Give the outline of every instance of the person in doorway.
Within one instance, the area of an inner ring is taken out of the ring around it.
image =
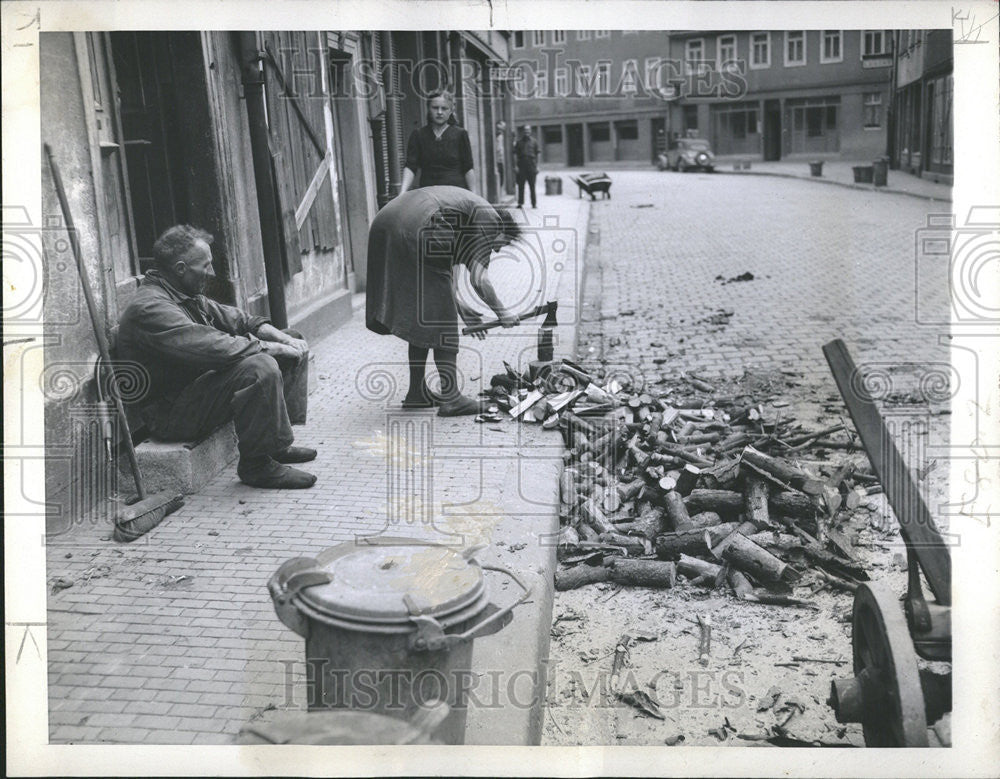
[[[428,123],[412,132],[408,141],[406,159],[400,193],[404,193],[416,187],[441,186],[457,186],[475,192],[475,176],[471,144],[468,133],[457,125],[454,116],[454,98],[449,92],[439,91],[431,94],[428,105]],[[416,177],[419,172],[419,183],[415,185]]]
[[[482,404],[461,394],[457,378],[458,316],[469,326],[481,323],[482,317],[458,294],[459,268],[466,267],[473,291],[494,311],[504,327],[512,327],[520,321],[503,306],[490,282],[488,270],[492,253],[519,238],[521,228],[508,213],[489,204],[486,200],[459,187],[438,186],[408,191],[389,202],[374,218],[369,234],[366,326],[378,335],[393,334],[408,343],[409,387],[402,404],[405,409],[438,407],[439,416],[456,416],[480,413]],[[432,394],[425,381],[425,368],[429,349],[433,353],[441,384],[439,394]]]
[[[495,145],[495,156],[498,179],[499,191],[503,192],[504,185],[505,165],[506,135],[506,125],[504,121],[499,121],[496,126]]]
[[[526,125],[521,127],[521,134],[514,146],[515,168],[517,183],[517,193],[518,207],[523,209],[525,184],[527,184],[530,192],[530,200],[532,208],[536,208],[537,204],[535,183],[537,174],[537,166],[540,150],[538,144],[532,136],[530,126]]]
[[[166,230],[153,245],[155,267],[148,271],[133,298],[120,317],[117,344],[118,359],[140,364],[149,380],[147,395],[136,403],[141,418],[154,436],[165,441],[192,441],[203,437],[232,418],[238,440],[239,460],[236,472],[243,483],[260,488],[309,488],[317,481],[314,475],[290,466],[315,459],[314,449],[293,446],[292,423],[304,424],[306,412],[308,345],[297,332],[274,328],[265,317],[250,315],[236,308],[218,303],[203,295],[212,270],[211,234],[189,225],[177,225]]]

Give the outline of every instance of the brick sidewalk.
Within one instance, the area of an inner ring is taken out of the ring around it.
[[[558,434],[509,422],[479,426],[470,419],[444,420],[429,413],[396,411],[406,386],[406,346],[396,338],[373,335],[364,328],[363,296],[358,296],[353,320],[313,347],[318,386],[310,397],[309,424],[297,430],[297,443],[318,448],[320,455],[309,467],[320,479],[310,491],[267,492],[240,485],[231,466],[152,533],[129,546],[114,544],[107,521],[84,524],[46,542],[48,582],[63,576],[74,584],[48,596],[49,735],[52,743],[106,742],[184,744],[231,743],[240,726],[266,709],[304,706],[303,641],[277,621],[265,586],[268,579],[285,559],[314,553],[360,534],[430,534],[447,529],[490,544],[480,560],[507,565],[536,585],[532,605],[519,608],[514,622],[494,637],[476,641],[476,662],[496,663],[510,670],[545,659],[552,576],[540,537],[554,523],[556,472],[562,447]],[[554,297],[560,300],[557,354],[568,354],[575,326],[577,294],[589,203],[565,197],[540,197],[541,209],[524,213],[532,229],[525,240],[494,261],[492,277],[501,299],[517,310]],[[464,338],[458,366],[468,394],[474,395],[507,360],[515,365],[534,358],[537,322],[507,332],[494,331],[483,343]],[[469,743],[519,743],[509,733],[524,726],[523,715],[502,711],[481,717],[470,711]],[[401,478],[399,494],[414,501],[387,499],[387,462],[399,443],[415,452],[408,464],[432,480],[425,496]],[[388,527],[386,517],[402,517],[399,527]],[[422,523],[421,504],[434,526]],[[497,600],[511,595],[501,587]]]

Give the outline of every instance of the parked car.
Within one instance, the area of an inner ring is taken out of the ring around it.
[[[699,138],[679,138],[670,140],[667,151],[659,153],[657,166],[659,170],[671,169],[675,171],[685,171],[691,169],[701,169],[711,172],[714,168],[714,155],[707,140]]]

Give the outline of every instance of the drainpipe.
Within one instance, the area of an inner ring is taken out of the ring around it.
[[[394,45],[391,32],[385,31],[378,33],[381,37],[382,64],[388,62],[390,66],[384,70],[388,77],[385,84],[386,96],[386,119],[384,126],[387,137],[388,166],[390,197],[395,197],[400,191],[402,175],[402,164],[400,150],[403,144],[399,102],[398,97],[399,92],[398,73]]]
[[[264,86],[264,76],[256,33],[251,31],[238,33],[243,90],[246,102],[263,251],[270,317],[274,327],[281,329],[288,328],[284,273],[282,265],[285,250],[281,234],[281,226],[277,206],[278,201],[273,173],[266,113]]]

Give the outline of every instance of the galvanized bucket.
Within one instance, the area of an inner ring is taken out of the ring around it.
[[[436,699],[447,703],[452,711],[434,734],[445,744],[463,744],[467,711],[466,693],[475,683],[471,672],[473,639],[499,631],[512,619],[512,610],[527,598],[531,590],[509,570],[478,564],[472,557],[475,549],[463,553],[444,546],[406,538],[380,538],[371,543],[349,542],[329,548],[314,558],[299,557],[286,561],[267,584],[278,616],[285,625],[305,638],[309,710],[343,708],[408,719]],[[516,601],[501,609],[490,603],[484,570],[500,572],[511,578],[523,591]]]

